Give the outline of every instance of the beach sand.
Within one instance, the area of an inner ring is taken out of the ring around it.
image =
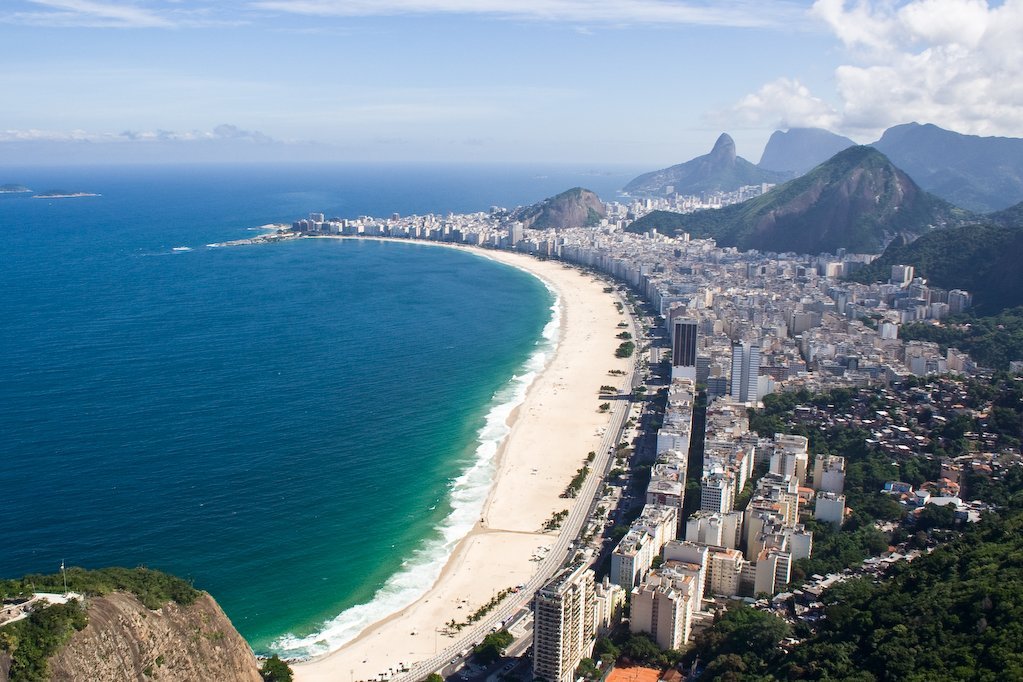
[[[525,582],[536,573],[538,563],[530,560],[539,548],[555,544],[556,532],[541,532],[544,522],[576,501],[559,497],[592,450],[596,450],[609,417],[598,410],[600,385],[620,386],[625,378],[608,374],[609,369],[629,370],[630,361],[616,358],[618,323],[631,321],[615,307],[616,296],[604,292],[605,283],[556,261],[542,261],[517,253],[472,250],[537,275],[559,294],[561,305],[560,339],[555,354],[530,386],[525,400],[510,418],[511,431],[500,448],[493,486],[479,524],[461,541],[433,587],[411,606],[373,625],[341,649],[311,661],[293,664],[297,682],[373,680],[440,652],[453,641],[439,631],[448,621],[465,622],[467,617],[501,591]]]

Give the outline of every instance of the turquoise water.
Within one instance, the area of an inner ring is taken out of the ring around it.
[[[490,177],[505,196],[479,197],[487,178],[479,169],[357,169],[224,169],[5,169],[0,181],[101,193],[102,197],[58,200],[0,195],[0,225],[6,234],[0,277],[4,300],[0,342],[0,489],[2,493],[0,576],[54,571],[60,566],[146,565],[185,576],[214,595],[256,651],[306,655],[337,645],[364,625],[404,605],[429,584],[450,548],[474,520],[489,477],[489,463],[507,413],[550,347],[552,295],[532,276],[479,257],[426,245],[313,239],[266,246],[208,249],[205,243],[246,236],[251,226],[320,211],[339,216],[484,209],[492,203],[515,205],[551,194],[545,183],[580,184],[554,174]]]

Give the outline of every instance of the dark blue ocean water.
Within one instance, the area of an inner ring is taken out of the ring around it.
[[[455,540],[466,531],[486,490],[489,460],[507,412],[547,349],[552,297],[542,284],[524,273],[472,255],[416,244],[317,240],[210,250],[205,243],[251,235],[247,228],[316,211],[344,217],[474,210],[530,202],[580,183],[606,193],[623,184],[630,174],[592,176],[561,169],[260,167],[0,169],[0,182],[102,193],[101,197],[55,200],[1,194],[0,322],[0,576],[54,571],[60,566],[146,565],[189,577],[214,595],[257,651],[315,652],[353,635],[361,626],[401,606],[427,586]]]

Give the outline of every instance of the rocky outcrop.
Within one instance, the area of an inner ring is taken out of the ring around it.
[[[169,602],[156,611],[148,609],[132,595],[119,592],[90,599],[88,605],[88,626],[77,634],[48,661],[51,679],[57,681],[122,682],[133,680],[140,682],[214,680],[218,681],[261,682],[257,660],[249,647],[214,600],[204,593],[188,607]]]
[[[516,209],[510,217],[521,222],[525,227],[537,229],[583,227],[591,227],[599,225],[601,220],[606,217],[606,208],[597,195],[591,191],[580,187],[576,187],[533,205]]]

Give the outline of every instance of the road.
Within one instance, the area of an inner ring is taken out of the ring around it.
[[[591,513],[611,460],[611,454],[619,442],[632,404],[629,394],[623,394],[612,403],[609,420],[587,477],[568,516],[562,524],[559,535],[551,550],[540,564],[537,572],[518,593],[509,596],[488,616],[470,628],[441,652],[428,659],[416,663],[407,671],[391,678],[392,682],[418,682],[431,673],[452,668],[451,673],[465,662],[459,653],[473,647],[495,628],[499,628],[521,608],[530,604],[536,591],[543,585],[566,563],[583,526]],[[625,387],[637,386],[638,352],[633,357]],[[633,317],[633,328],[638,331],[639,326]],[[621,302],[628,309],[627,301]]]

